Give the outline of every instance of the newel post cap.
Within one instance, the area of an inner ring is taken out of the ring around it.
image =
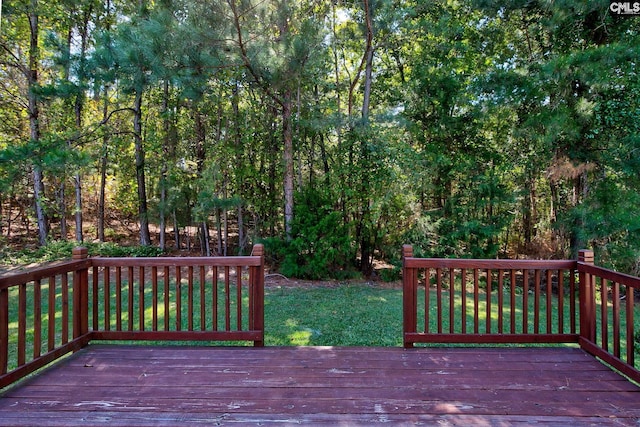
[[[74,247],[72,251],[72,259],[75,260],[84,259],[88,258],[88,249],[85,247]]]
[[[409,258],[413,257],[413,249],[412,245],[406,244],[402,246],[402,258]]]
[[[594,256],[594,250],[583,249],[578,251],[578,261],[581,262],[588,264],[594,264],[595,259]]]

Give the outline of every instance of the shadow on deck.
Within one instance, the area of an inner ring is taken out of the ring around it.
[[[90,345],[66,359],[5,391],[0,397],[0,424],[7,426],[79,426],[98,425],[121,426],[166,426],[243,424],[248,425],[293,424],[366,425],[374,423],[444,425],[516,425],[533,423],[547,425],[637,425],[640,421],[640,388],[580,349],[571,347],[535,348],[425,348],[271,347],[263,348]]]

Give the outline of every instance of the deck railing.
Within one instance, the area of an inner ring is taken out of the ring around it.
[[[30,271],[0,277],[0,388],[12,383],[66,354],[77,350],[94,340],[250,341],[259,347],[264,343],[264,257],[262,245],[255,245],[251,256],[226,257],[108,258],[88,258],[86,248],[75,248],[72,261]]]
[[[403,247],[403,324],[404,346],[408,348],[417,343],[441,343],[476,344],[485,343],[524,344],[579,343],[582,348],[606,362],[636,381],[640,381],[640,372],[635,365],[634,353],[636,352],[633,290],[640,288],[640,279],[593,266],[593,251],[580,251],[579,260],[492,260],[415,258],[411,246],[407,245]]]
[[[264,345],[264,257],[262,245],[256,245],[250,257],[134,258],[88,258],[85,248],[74,249],[73,260],[34,270],[0,277],[0,389],[66,354],[78,350],[93,340],[251,341],[258,346]],[[406,245],[403,249],[404,346],[411,347],[416,343],[541,343],[575,343],[636,381],[640,381],[640,372],[636,365],[637,337],[634,291],[640,288],[640,279],[594,266],[592,251],[581,251],[579,261],[484,260],[415,258],[411,247]]]
[[[581,309],[581,319],[580,344],[582,348],[636,381],[640,382],[640,372],[636,353],[640,353],[640,325],[636,325],[638,318],[635,313],[637,309],[634,296],[635,292],[640,291],[640,278],[623,274],[593,265],[593,254],[589,253],[579,259],[578,266],[580,276],[581,288],[584,292],[580,301]]]

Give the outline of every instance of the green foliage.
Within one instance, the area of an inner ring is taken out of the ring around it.
[[[290,241],[283,241],[279,239],[269,239],[265,240],[266,251],[278,267],[278,271],[286,276],[310,279],[335,278],[342,279],[353,276],[352,266],[350,262],[353,250],[347,227],[342,224],[341,214],[333,209],[330,199],[319,190],[308,188],[302,192],[298,193],[296,199],[295,219],[292,225],[292,235]]]
[[[51,241],[46,245],[41,247],[24,249],[17,252],[13,252],[7,249],[0,253],[0,265],[10,266],[23,265],[27,265],[37,263],[58,261],[71,259],[73,248],[80,246],[86,247],[90,256],[119,257],[157,257],[163,255],[163,251],[157,247],[151,246],[123,246],[113,243],[100,243],[86,242],[79,245],[76,241]]]
[[[570,256],[580,247],[593,246],[601,263],[632,273],[640,271],[639,223],[634,213],[640,191],[640,88],[636,63],[640,47],[637,21],[612,17],[606,2],[570,0],[560,2],[487,0],[410,2],[370,1],[370,34],[362,2],[238,1],[208,3],[164,1],[144,5],[114,1],[107,10],[94,0],[71,1],[38,2],[41,21],[38,82],[29,93],[37,95],[41,132],[37,141],[30,141],[28,98],[29,3],[5,5],[0,70],[6,83],[0,89],[0,173],[2,226],[12,223],[7,236],[33,230],[33,166],[42,167],[46,193],[40,197],[55,232],[60,212],[72,213],[71,176],[80,173],[84,198],[83,215],[93,222],[103,158],[107,169],[107,218],[137,218],[141,207],[137,175],[152,189],[149,214],[141,217],[181,228],[207,222],[229,232],[228,239],[267,240],[274,263],[288,275],[304,277],[350,276],[355,268],[368,274],[374,258],[397,264],[401,244],[410,243],[424,256],[488,257],[503,256]],[[277,240],[283,229],[284,180],[285,174],[298,190],[291,241]],[[285,157],[282,134],[286,131],[294,144]],[[365,52],[369,40],[374,53],[369,74]],[[365,88],[371,88],[369,103],[365,103]],[[136,166],[136,154],[147,157]]]

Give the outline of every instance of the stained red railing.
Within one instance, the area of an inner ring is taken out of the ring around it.
[[[112,340],[151,340],[252,341],[257,345],[262,345],[263,339],[262,311],[263,289],[263,267],[262,246],[255,246],[254,256],[244,257],[123,258],[95,258],[92,263],[91,309],[92,329],[91,339]]]
[[[90,263],[83,250],[74,250],[74,261],[66,262],[31,271],[10,275],[0,278],[0,388],[33,372],[58,358],[87,344],[89,340],[86,328],[86,310],[80,297],[86,288],[84,273]]]
[[[264,344],[264,257],[262,245],[255,245],[251,256],[241,257],[139,258],[88,258],[86,248],[75,248],[72,261],[0,277],[0,388],[10,384],[68,353],[79,349],[94,340],[252,341],[257,347]]]
[[[593,265],[593,257],[588,257],[579,261],[579,269],[585,290],[581,305],[585,307],[585,316],[581,325],[582,331],[580,341],[581,346],[592,354],[636,381],[640,381],[640,372],[637,368],[637,353],[640,349],[637,341],[640,337],[640,326],[636,325],[637,320],[635,315],[636,305],[635,293],[640,289],[640,278],[623,274]]]
[[[593,266],[593,251],[580,251],[579,261],[565,260],[487,260],[414,258],[412,246],[403,246],[404,346],[411,347],[417,343],[457,343],[461,344],[484,343],[580,343],[583,349],[600,358],[636,381],[640,381],[640,372],[635,366],[636,338],[637,330],[634,326],[634,289],[640,288],[640,279]]]
[[[576,299],[576,261],[566,261],[442,259],[413,258],[411,247],[405,245],[403,256],[405,346],[409,347],[416,343],[545,343],[578,342]]]

